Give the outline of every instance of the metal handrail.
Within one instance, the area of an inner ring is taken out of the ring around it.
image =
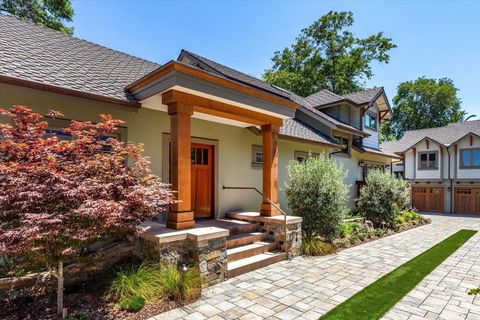
[[[247,190],[253,190],[257,192],[258,194],[262,196],[263,200],[265,200],[270,204],[280,211],[283,214],[284,218],[284,229],[285,239],[284,244],[285,242],[285,248],[286,258],[289,259],[288,248],[288,244],[287,223],[287,213],[283,210],[276,204],[270,199],[267,197],[259,190],[255,187],[241,187],[227,186],[223,186],[223,189]]]

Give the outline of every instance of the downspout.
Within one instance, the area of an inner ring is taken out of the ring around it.
[[[450,206],[449,213],[452,214],[453,212],[453,180],[451,177],[451,155],[448,147],[444,149],[446,149],[448,154],[448,176],[450,184]]]

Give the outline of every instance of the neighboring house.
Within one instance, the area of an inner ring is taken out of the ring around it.
[[[411,201],[412,206],[422,211],[434,211],[454,213],[480,213],[480,120],[448,124],[444,127],[407,131],[403,137],[397,141],[382,142],[382,148],[403,156],[403,161],[393,169],[406,178],[411,184],[412,188]]]
[[[222,187],[254,187],[262,190],[263,194],[284,209],[288,209],[283,193],[289,161],[305,159],[310,154],[330,154],[348,170],[347,182],[351,185],[350,206],[354,205],[358,185],[362,184],[368,171],[373,168],[390,170],[392,161],[402,158],[394,153],[382,150],[379,145],[378,129],[381,122],[391,117],[391,110],[383,88],[375,88],[362,92],[340,96],[324,90],[305,98],[187,51],[182,51],[177,60],[161,65],[7,16],[0,15],[0,106],[8,107],[14,104],[26,105],[43,114],[52,109],[61,111],[69,119],[97,121],[99,113],[107,113],[126,122],[118,133],[118,139],[144,143],[145,152],[150,158],[153,172],[172,184],[181,202],[172,207],[168,216],[167,226],[179,229],[192,227],[198,219],[225,217],[226,212],[235,210],[260,211],[264,217],[279,214],[277,208],[250,190],[230,190]],[[48,119],[52,130],[61,135],[63,129],[69,122],[65,119]]]

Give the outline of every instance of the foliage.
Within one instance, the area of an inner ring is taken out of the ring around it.
[[[372,222],[376,226],[383,226],[384,223],[389,226],[393,225],[395,216],[404,208],[408,200],[409,195],[406,183],[404,180],[398,179],[393,175],[389,173],[385,173],[379,170],[371,170],[366,179],[366,184],[361,188],[358,203],[359,210],[364,213],[366,219]]]
[[[460,109],[461,102],[457,95],[458,90],[454,85],[452,80],[447,78],[439,79],[431,79],[422,77],[412,81],[407,81],[399,84],[397,90],[397,94],[393,99],[393,117],[387,124],[381,127],[383,139],[392,139],[393,137],[400,139],[407,130],[412,130],[444,126],[451,122],[455,122],[465,116]]]
[[[169,299],[179,301],[194,298],[196,294],[200,293],[201,283],[199,272],[196,268],[190,268],[185,271],[179,270],[175,264],[162,265],[158,263],[143,263],[140,265],[121,269],[116,275],[111,285],[110,292],[115,299],[122,301],[128,298],[137,297],[142,297],[151,302],[164,296]]]
[[[320,240],[320,239],[313,237],[303,237],[302,240],[302,251],[304,255],[309,256],[320,256],[333,253],[335,252],[335,249],[333,245],[329,243]]]
[[[292,91],[302,96],[308,96],[322,89],[327,89],[340,95],[357,91],[363,88],[363,81],[373,76],[371,65],[374,61],[388,63],[390,58],[388,51],[396,47],[389,38],[384,37],[382,32],[363,38],[356,37],[350,30],[354,22],[352,12],[339,12],[331,11],[303,30],[296,41],[290,48],[286,48],[281,51],[276,51],[272,59],[273,67],[265,72],[264,79],[268,82]]]
[[[123,268],[118,271],[113,281],[112,282],[110,290],[114,298],[122,301],[128,298],[135,297],[142,297],[149,301],[157,299],[162,296],[162,277],[163,267],[158,263],[143,263],[138,266],[132,266],[128,268]]]
[[[99,123],[72,121],[65,131],[72,139],[60,140],[56,135],[46,136],[48,123],[42,120],[42,116],[23,106],[15,106],[8,111],[0,109],[1,114],[10,120],[9,124],[0,124],[0,240],[0,256],[26,255],[35,263],[44,263],[53,271],[52,265],[58,265],[58,270],[51,273],[62,281],[63,261],[74,258],[93,243],[119,235],[134,233],[141,222],[166,209],[175,200],[169,185],[161,183],[159,178],[151,174],[148,160],[141,155],[142,146],[129,143],[123,143],[111,137],[122,122],[103,114]],[[51,112],[48,116],[59,117],[59,112]]]
[[[310,157],[301,162],[293,161],[288,165],[288,181],[286,185],[286,197],[291,214],[303,217],[302,230],[307,237],[320,236],[330,241],[335,235],[342,219],[346,211],[346,206],[348,191],[348,187],[344,182],[346,174],[342,167],[333,160],[324,155],[317,157]]]
[[[26,20],[53,29],[60,31],[68,35],[73,35],[73,27],[67,27],[64,22],[71,22],[74,15],[74,11],[70,0],[0,0],[0,13],[6,13],[16,17],[22,20]]]
[[[175,265],[171,264],[164,267],[161,274],[160,281],[163,294],[169,298],[169,299],[178,301],[191,299],[197,294],[199,293],[199,289],[201,286],[200,274],[196,268],[191,268],[185,271],[178,270],[178,269]]]
[[[126,298],[120,302],[120,307],[122,310],[126,310],[132,312],[136,312],[142,310],[145,305],[145,298],[137,296],[136,297],[132,297]]]
[[[468,291],[468,295],[476,295],[480,294],[480,287],[478,288],[473,288]]]
[[[353,231],[358,229],[359,227],[360,229],[360,224],[356,222],[347,222],[342,224],[341,223],[339,230],[339,237],[342,238],[347,238],[351,235]]]
[[[444,240],[382,277],[323,315],[320,320],[349,319],[364,320],[381,319],[385,313],[421,282],[422,280],[473,236],[478,231],[466,230],[461,230]]]

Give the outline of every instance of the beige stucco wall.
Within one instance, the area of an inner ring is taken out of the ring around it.
[[[110,114],[117,118],[124,120],[127,131],[128,140],[144,144],[145,154],[150,157],[153,172],[160,177],[164,176],[165,170],[163,161],[164,157],[163,152],[167,149],[163,140],[164,134],[170,132],[169,117],[165,112],[144,108],[138,109],[97,102],[90,100],[61,95],[30,89],[0,84],[0,106],[9,107],[14,104],[24,104],[43,115],[52,109],[61,111],[68,119],[98,121],[100,112]],[[199,138],[204,142],[214,144],[216,148],[218,167],[215,179],[216,196],[215,213],[216,217],[223,217],[226,212],[234,210],[241,210],[258,211],[261,201],[261,197],[251,190],[223,190],[221,186],[253,186],[261,190],[262,186],[262,169],[251,165],[251,155],[252,145],[262,145],[262,138],[247,129],[198,119],[192,119],[192,137]],[[289,162],[294,159],[295,151],[318,153],[328,153],[334,150],[320,145],[280,139],[279,144],[279,179],[278,183],[281,208],[289,210],[284,196],[287,177],[287,167]],[[356,194],[356,181],[361,179],[361,169],[358,164],[361,160],[390,163],[389,158],[368,154],[361,154],[352,149],[351,157],[334,156],[338,163],[341,163],[348,174],[345,182],[350,186],[350,194],[349,205],[353,210]]]

